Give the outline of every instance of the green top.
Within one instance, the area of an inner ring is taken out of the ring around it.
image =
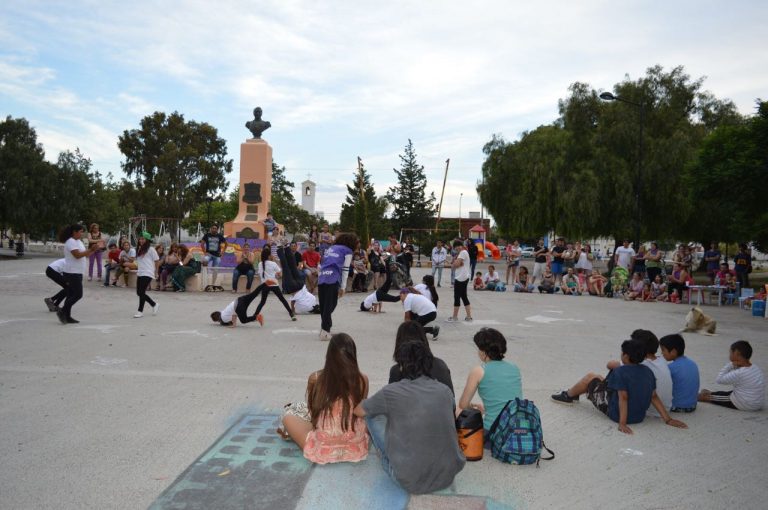
[[[487,434],[498,415],[509,400],[522,397],[522,386],[520,370],[515,364],[503,360],[495,361],[484,363],[484,375],[479,384],[478,391],[486,411],[484,418],[484,428]]]
[[[646,268],[658,268],[662,267],[661,262],[661,260],[657,261],[649,260],[651,259],[646,258],[646,262],[645,264]],[[647,253],[646,251],[646,257],[647,257],[652,254],[652,251],[648,251]],[[656,254],[660,253],[660,250],[657,250]]]

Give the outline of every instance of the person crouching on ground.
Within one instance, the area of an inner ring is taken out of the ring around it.
[[[436,319],[436,308],[433,302],[428,298],[412,288],[405,288],[400,290],[400,300],[402,301],[404,310],[404,321],[415,321],[421,324],[424,328],[425,333],[431,333],[434,341],[438,338],[440,328],[436,324],[433,328],[426,325]]]
[[[640,364],[645,359],[646,349],[642,342],[635,340],[626,340],[621,345],[621,357],[622,365],[610,371],[605,378],[598,374],[589,373],[569,389],[550,396],[557,403],[571,404],[578,401],[580,395],[585,394],[597,409],[618,424],[618,430],[627,434],[634,434],[628,425],[642,422],[651,403],[657,411],[665,424],[680,428],[688,428],[685,423],[671,418],[655,391],[656,385],[655,376],[649,367]]]
[[[397,382],[389,384],[357,406],[354,411],[356,415],[365,418],[374,446],[379,450],[384,471],[399,485],[409,493],[420,494],[432,492],[449,487],[453,482],[455,477],[464,467],[466,460],[459,447],[456,437],[453,394],[446,385],[430,377],[433,358],[424,341],[409,341],[399,347],[395,359],[404,378]]]
[[[327,350],[324,368],[311,374],[308,379],[306,394],[307,402],[294,403],[287,405],[282,418],[282,427],[276,430],[284,439],[292,439],[302,450],[305,458],[315,463],[322,464],[341,462],[357,462],[365,459],[368,453],[369,443],[365,420],[357,416],[354,410],[368,396],[368,377],[359,371],[355,343],[351,337],[343,332],[331,336]]]

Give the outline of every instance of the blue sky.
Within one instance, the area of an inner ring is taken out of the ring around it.
[[[317,208],[335,221],[358,155],[364,160],[379,194],[394,184],[400,154],[409,137],[427,171],[429,187],[439,197],[445,159],[452,159],[442,213],[456,216],[463,191],[462,213],[480,210],[474,189],[483,159],[482,146],[496,132],[513,141],[524,131],[555,120],[558,101],[575,80],[608,90],[627,75],[634,80],[656,63],[668,69],[681,64],[694,79],[705,75],[704,89],[735,102],[742,113],[753,113],[755,98],[768,98],[768,54],[765,37],[768,3],[740,1],[614,2],[427,1],[413,2],[178,1],[89,1],[53,2],[9,0],[0,4],[0,114],[28,118],[51,160],[64,150],[80,148],[101,172],[122,176],[117,139],[123,130],[138,127],[140,119],[156,110],[182,112],[187,119],[211,123],[228,142],[228,151],[236,166],[230,180],[236,184],[240,144],[250,135],[243,125],[256,105],[274,126],[264,134],[277,161],[297,185],[310,173],[318,185]]]

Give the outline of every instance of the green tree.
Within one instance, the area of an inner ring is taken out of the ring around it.
[[[210,225],[214,224],[221,225],[226,222],[231,221],[236,217],[239,209],[239,185],[225,197],[219,196],[205,201],[197,205],[181,223],[181,226],[189,231],[195,231],[198,224],[206,225]]]
[[[433,225],[434,218],[437,209],[435,196],[433,192],[427,195],[426,190],[427,180],[423,166],[418,164],[412,141],[409,138],[403,154],[399,155],[401,162],[401,169],[392,169],[397,176],[398,182],[396,186],[390,188],[387,197],[394,209],[392,216],[392,226],[397,230],[404,228],[428,228]]]
[[[126,131],[119,137],[118,146],[126,161],[120,164],[128,177],[132,179],[138,191],[136,204],[140,211],[151,216],[181,218],[206,199],[226,190],[227,182],[225,176],[232,171],[232,159],[227,159],[226,141],[218,136],[217,130],[209,124],[185,120],[183,115],[177,112],[167,115],[161,112],[142,118],[139,129]]]
[[[355,172],[352,184],[347,185],[347,195],[341,209],[339,222],[341,230],[357,232],[361,239],[361,244],[366,245],[370,237],[378,239],[383,239],[389,234],[390,228],[388,220],[385,216],[388,205],[386,198],[377,196],[371,181],[371,177],[361,162],[361,171]],[[360,192],[361,180],[366,210],[364,212]],[[367,224],[368,234],[364,234],[363,224],[367,215]]]

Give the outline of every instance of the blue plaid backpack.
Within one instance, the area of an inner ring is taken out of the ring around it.
[[[539,412],[533,401],[517,399],[508,401],[492,425],[489,434],[490,449],[492,457],[507,463],[525,465],[535,463],[538,467],[540,459],[551,460],[555,457],[554,452],[545,446],[543,440],[543,434]],[[549,452],[550,457],[541,457],[542,448]]]

